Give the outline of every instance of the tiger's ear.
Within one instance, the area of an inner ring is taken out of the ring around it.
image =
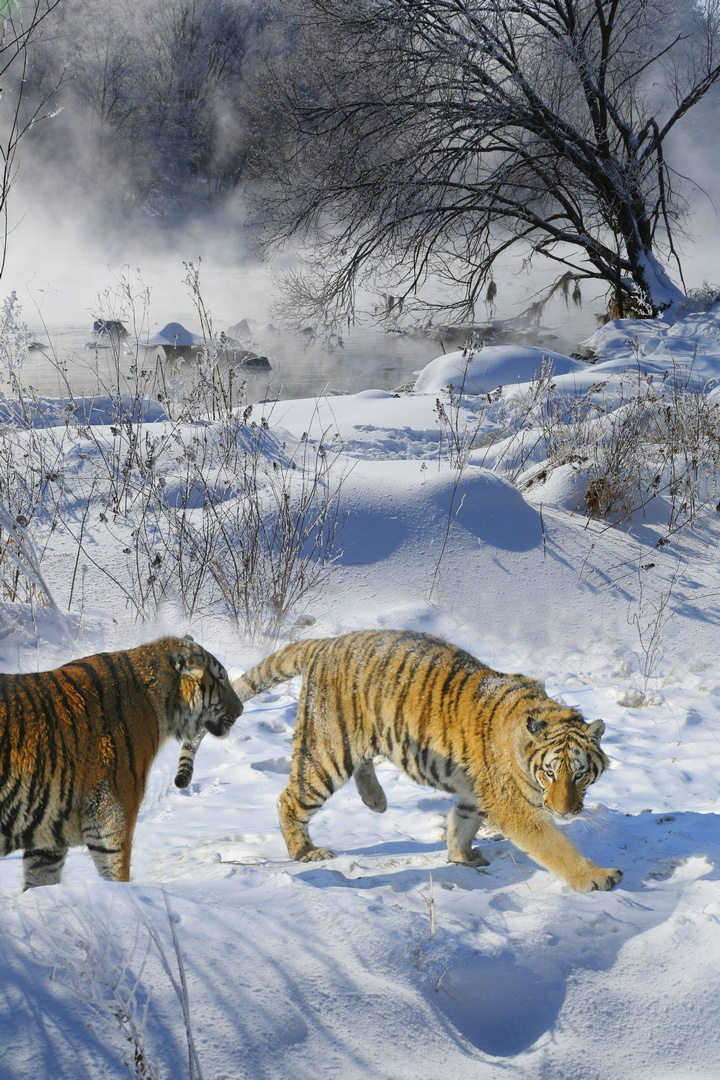
[[[536,736],[540,734],[547,726],[547,722],[544,721],[530,715],[527,720],[527,729],[531,735]]]
[[[204,674],[206,666],[204,650],[194,642],[190,636],[186,636],[183,640],[183,644],[171,653],[171,661],[176,670],[181,674],[199,680]]]
[[[605,731],[605,724],[601,719],[597,719],[587,726],[587,733],[588,737],[597,744],[599,743],[602,736]]]

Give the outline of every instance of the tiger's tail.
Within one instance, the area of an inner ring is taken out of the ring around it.
[[[200,745],[205,736],[206,732],[204,729],[193,738],[183,740],[179,757],[177,771],[175,779],[175,786],[181,789],[187,788],[192,780],[194,768],[194,760]]]
[[[309,639],[288,645],[268,657],[233,681],[233,687],[243,703],[261,692],[304,672],[320,648],[328,639]]]
[[[268,657],[236,679],[232,683],[233,688],[243,704],[261,692],[303,673],[314,657],[318,650],[328,639],[309,639],[288,645]],[[204,731],[193,738],[184,740],[180,752],[175,784],[179,788],[187,788],[192,779],[196,754],[205,735]]]

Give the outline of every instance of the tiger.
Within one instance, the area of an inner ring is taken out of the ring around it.
[[[232,682],[242,702],[270,687],[302,673],[303,683],[298,703],[290,778],[278,801],[280,826],[290,857],[303,862],[329,859],[333,853],[312,843],[307,824],[329,797],[353,776],[361,799],[373,812],[384,813],[388,803],[375,771],[375,758],[388,759],[414,781],[459,796],[447,822],[447,861],[478,868],[489,863],[472,843],[483,820],[577,892],[608,891],[622,880],[621,870],[601,867],[582,855],[555,822],[574,819],[582,810],[585,791],[610,764],[599,743],[606,727],[601,719],[588,724],[579,712],[550,698],[540,683],[523,675],[496,672],[457,646],[420,632],[368,629],[333,638],[305,640],[282,648]],[[179,778],[188,784],[200,739],[183,745]]]
[[[150,767],[163,743],[169,738],[191,739],[201,732],[225,737],[243,708],[222,664],[191,637],[166,637],[128,650],[100,653],[72,661],[56,669],[37,673],[0,674],[0,857],[22,848],[24,889],[60,882],[68,847],[86,845],[100,876],[115,881],[129,881],[133,834]]]

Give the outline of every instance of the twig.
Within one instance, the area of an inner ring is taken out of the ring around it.
[[[429,897],[417,890],[427,905],[430,921],[430,938],[434,939],[436,930],[436,916],[433,887],[433,876],[431,871],[429,877],[430,893]]]
[[[520,876],[530,892],[533,891],[515,858],[512,852],[513,851],[509,851],[510,856],[517,869]]]
[[[81,523],[80,533],[77,542],[77,551],[74,566],[68,603],[68,611],[71,610],[73,595],[80,557],[83,550],[83,538],[85,526],[96,487],[97,481],[94,479],[85,507]]]
[[[202,1073],[194,1041],[190,1019],[188,991],[183,960],[177,935],[174,924],[174,918],[166,891],[162,888],[175,954],[179,977],[179,982],[171,968],[164,946],[155,926],[151,923],[145,913],[140,913],[143,921],[157,949],[163,967],[175,991],[182,1008],[188,1049],[188,1060],[189,1080],[203,1080]]]

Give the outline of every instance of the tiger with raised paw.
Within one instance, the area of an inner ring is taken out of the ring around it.
[[[364,804],[381,813],[388,804],[375,772],[375,758],[388,759],[413,780],[459,796],[450,814],[447,832],[448,861],[477,867],[488,863],[472,842],[483,818],[542,866],[577,891],[610,890],[623,878],[620,869],[601,868],[580,853],[554,821],[571,819],[582,811],[585,792],[609,764],[599,744],[605,727],[601,719],[588,724],[579,712],[550,698],[539,683],[523,675],[497,673],[458,647],[425,634],[406,631],[361,631],[334,638],[302,641],[279,650],[232,682],[242,702],[298,674],[304,675],[295,725],[291,777],[278,802],[280,825],[290,856],[303,862],[330,858],[332,853],[311,843],[308,821],[352,775]],[[183,745],[176,784],[187,785],[202,734]]]

